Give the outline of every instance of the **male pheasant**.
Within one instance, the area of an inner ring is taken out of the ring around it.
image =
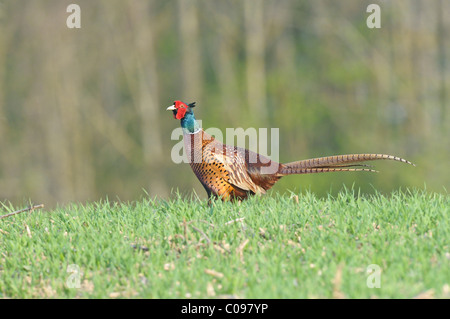
[[[275,162],[264,156],[242,148],[225,145],[208,134],[201,128],[195,118],[193,110],[195,103],[187,104],[176,100],[173,105],[166,109],[172,111],[175,119],[181,120],[185,149],[191,168],[205,189],[209,198],[214,197],[224,200],[242,200],[251,195],[263,194],[269,189],[282,177],[287,175],[329,172],[352,171],[363,171],[376,172],[360,162],[375,160],[392,160],[414,165],[406,160],[396,156],[381,154],[355,154],[331,156],[304,160],[283,164]]]

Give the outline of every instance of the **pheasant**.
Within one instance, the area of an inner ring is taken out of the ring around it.
[[[172,111],[174,118],[180,120],[183,132],[184,146],[191,168],[205,189],[209,199],[213,197],[224,200],[242,200],[247,198],[251,195],[259,195],[264,194],[281,178],[287,175],[329,172],[360,171],[377,172],[360,162],[376,160],[392,160],[414,165],[409,161],[396,156],[381,154],[354,154],[331,156],[309,159],[282,164],[271,160],[264,156],[243,148],[226,145],[217,140],[202,129],[196,120],[193,110],[195,103],[187,104],[180,101],[176,101],[166,109]]]

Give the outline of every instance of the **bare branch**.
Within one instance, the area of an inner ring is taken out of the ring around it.
[[[191,225],[191,228],[200,233],[206,240],[209,245],[211,242],[211,241],[207,235],[201,230],[196,227]]]
[[[34,211],[36,209],[40,209],[44,207],[44,204],[40,204],[38,205],[30,206],[30,207],[20,210],[4,215],[0,216],[0,219],[6,218],[17,214],[29,211],[30,212]]]

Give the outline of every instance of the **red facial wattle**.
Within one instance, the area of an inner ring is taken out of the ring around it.
[[[186,104],[180,101],[176,101],[175,100],[174,105],[177,111],[176,116],[174,113],[174,118],[180,120],[184,117],[188,107]]]

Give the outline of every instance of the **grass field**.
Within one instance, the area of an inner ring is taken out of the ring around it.
[[[103,202],[71,205],[51,210],[36,210],[31,213],[22,213],[0,220],[0,297],[7,298],[363,298],[408,298],[417,297],[450,298],[449,212],[450,208],[450,196],[418,191],[395,192],[389,195],[358,195],[351,191],[345,191],[333,198],[320,199],[310,193],[295,195],[276,195],[250,199],[239,204],[217,202],[209,208],[203,200],[178,198],[171,201],[145,199],[130,203]],[[13,209],[4,207],[2,215]],[[382,272],[367,272],[368,267]]]

